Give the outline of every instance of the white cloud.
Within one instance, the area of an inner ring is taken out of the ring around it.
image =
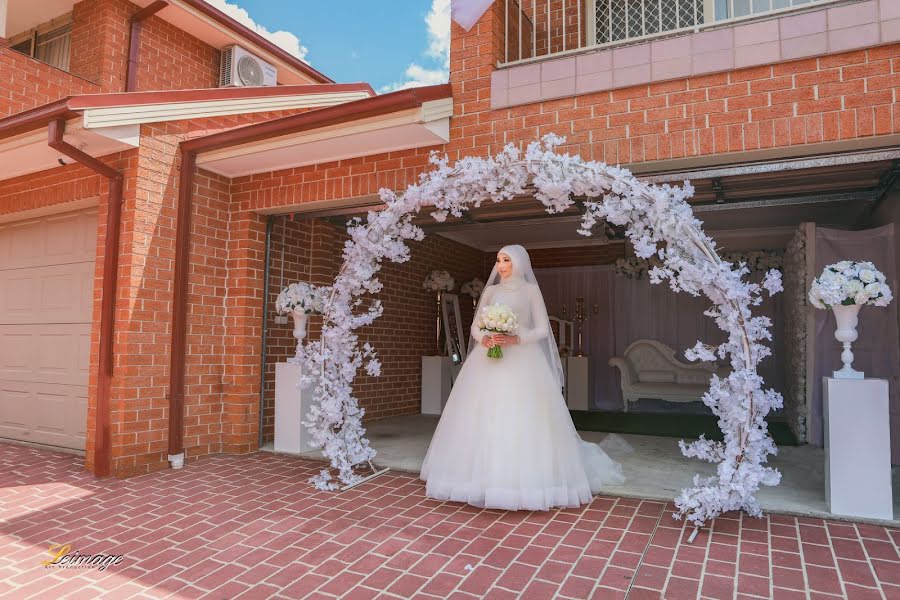
[[[432,0],[432,7],[424,19],[428,30],[428,47],[424,54],[432,59],[439,61],[439,65],[432,67],[423,66],[416,62],[410,63],[405,72],[405,80],[393,83],[382,87],[379,91],[383,93],[416,87],[446,83],[449,79],[450,29],[450,0]]]
[[[301,44],[299,38],[293,33],[282,30],[271,32],[265,27],[256,23],[245,9],[226,0],[204,0],[209,4],[255,32],[296,57],[307,62],[305,58],[308,52],[307,48]]]

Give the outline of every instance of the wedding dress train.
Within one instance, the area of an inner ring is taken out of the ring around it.
[[[539,286],[520,280],[486,287],[481,304],[500,302],[510,307],[518,315],[520,344],[503,347],[503,358],[489,358],[483,345],[473,347],[461,370],[446,404],[422,466],[420,477],[426,484],[426,496],[437,499],[464,502],[480,507],[513,510],[548,510],[553,507],[577,507],[588,502],[606,486],[624,482],[622,468],[597,445],[582,440],[576,430],[561,392],[559,380],[541,345],[550,333]],[[473,328],[472,335],[479,339],[482,333]]]

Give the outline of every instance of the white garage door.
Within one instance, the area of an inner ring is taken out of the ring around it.
[[[97,211],[91,210],[0,224],[0,437],[84,450],[87,413],[87,399],[94,268],[96,249]]]

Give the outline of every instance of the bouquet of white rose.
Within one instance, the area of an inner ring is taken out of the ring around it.
[[[451,291],[455,284],[454,280],[446,270],[432,270],[423,283],[424,289],[434,291]]]
[[[514,335],[518,328],[517,315],[507,306],[500,303],[495,303],[482,308],[478,316],[477,324],[479,329],[485,332],[498,333],[502,333],[508,335]],[[503,358],[502,348],[498,345],[494,345],[488,349],[487,356],[493,358]]]
[[[461,287],[461,293],[471,296],[472,298],[476,298],[480,296],[485,286],[484,282],[481,279],[475,278],[466,282]]]
[[[892,300],[892,293],[883,274],[870,262],[842,261],[825,267],[820,276],[813,281],[809,293],[809,300],[815,308],[826,309],[834,306],[867,305],[886,307]]]
[[[304,314],[321,314],[324,308],[325,298],[324,288],[320,288],[309,283],[303,282],[290,283],[291,284],[282,290],[276,300],[276,309],[279,314],[285,314],[290,313],[296,310],[302,310]]]

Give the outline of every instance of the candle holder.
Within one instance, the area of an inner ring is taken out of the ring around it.
[[[584,356],[583,351],[583,323],[585,319],[585,314],[584,297],[576,297],[575,320],[578,325],[578,336],[575,356],[580,357]]]
[[[441,337],[442,323],[441,317],[442,313],[442,304],[443,290],[437,290],[436,315],[436,345],[435,350],[437,356],[442,356],[443,354],[440,342]]]

